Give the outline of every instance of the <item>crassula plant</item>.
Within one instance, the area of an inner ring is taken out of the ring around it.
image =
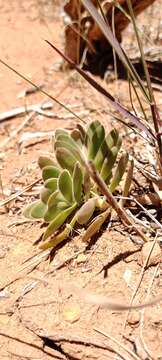
[[[43,187],[40,194],[40,199],[28,205],[24,211],[25,216],[32,219],[43,219],[47,226],[43,236],[40,248],[45,249],[56,246],[58,244],[70,235],[72,229],[79,225],[85,229],[82,240],[86,241],[99,230],[109,215],[109,206],[105,199],[100,192],[96,183],[90,177],[86,164],[91,161],[113,195],[120,182],[126,169],[128,161],[128,154],[124,153],[120,156],[118,156],[121,146],[122,141],[117,130],[113,128],[107,135],[102,124],[98,120],[88,124],[87,129],[78,124],[75,129],[71,132],[61,129],[56,129],[53,144],[53,152],[50,157],[42,156],[39,158],[38,163],[42,171]]]

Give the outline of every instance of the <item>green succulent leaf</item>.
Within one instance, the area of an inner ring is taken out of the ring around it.
[[[129,192],[131,185],[133,177],[134,164],[134,160],[132,159],[129,164],[129,166],[125,181],[123,190],[122,195],[123,197],[127,197],[129,194]],[[124,205],[126,201],[126,199],[121,199],[120,201],[120,205],[123,206],[124,206]]]
[[[45,250],[49,249],[50,248],[54,248],[62,242],[69,236],[70,231],[71,230],[66,227],[61,233],[55,236],[51,239],[42,243],[39,247],[40,249]]]
[[[103,126],[101,125],[97,127],[93,134],[92,138],[87,139],[88,154],[88,158],[89,160],[93,160],[95,157],[105,137],[105,131]]]
[[[33,219],[31,215],[31,212],[33,208],[39,201],[37,201],[39,200],[35,201],[27,205],[23,211],[23,214],[26,218]]]
[[[58,203],[49,209],[49,207],[47,210],[44,215],[44,221],[49,222],[50,222],[60,213],[64,210],[68,208],[69,207],[66,202],[58,202]]]
[[[41,169],[42,169],[47,166],[55,166],[55,162],[53,160],[46,156],[40,156],[38,160],[38,164]]]
[[[30,209],[30,214],[31,218],[39,219],[43,218],[45,211],[46,213],[47,205],[42,202],[40,200],[35,202],[31,205],[33,205]]]
[[[68,134],[67,130],[63,129],[56,129],[55,134],[55,139],[59,138],[57,137],[61,135],[69,136],[69,132]]]
[[[77,161],[77,158],[72,155],[69,150],[62,148],[57,148],[56,153],[56,157],[59,164],[63,169],[66,169],[70,171],[70,173],[73,173],[73,170],[75,165]]]
[[[76,147],[71,144],[71,143],[63,141],[64,140],[57,140],[55,144],[55,148],[56,150],[62,148],[62,149],[66,149],[70,152],[72,156],[76,158],[79,162],[82,162],[81,154],[79,149],[76,145]]]
[[[87,223],[92,216],[94,212],[96,203],[96,199],[94,198],[89,199],[86,203],[85,202],[82,206],[78,211],[76,215],[78,223],[82,225]]]
[[[106,142],[109,148],[110,149],[115,146],[117,146],[119,149],[121,144],[121,139],[119,135],[118,130],[114,128],[115,129],[112,129],[106,137]]]
[[[119,184],[126,169],[128,161],[129,158],[128,153],[124,153],[121,157],[119,161],[113,177],[109,187],[112,193],[114,192],[116,188]]]
[[[82,125],[78,123],[77,126],[77,128],[80,132],[83,140],[83,144],[85,142],[86,134],[86,130]]]
[[[40,245],[40,249],[46,250],[47,249],[52,248],[50,247],[54,248],[68,237],[70,233],[76,222],[76,220],[75,216],[74,216],[70,223],[71,224],[66,224],[65,229],[59,233],[60,234],[54,236],[53,238],[49,240],[44,242]]]
[[[89,173],[86,171],[85,170],[83,177],[83,190],[85,195],[85,199],[88,199],[90,196],[91,185],[91,181]]]
[[[76,142],[79,147],[81,147],[83,145],[84,141],[84,139],[80,131],[78,130],[80,129],[74,129],[71,133],[71,138]]]
[[[94,160],[94,162],[96,169],[100,172],[102,168],[105,158],[107,158],[109,162],[109,159],[111,159],[113,155],[111,150],[108,146],[106,140],[104,140],[101,145],[98,151]]]
[[[52,193],[53,192],[57,190],[58,184],[58,178],[49,178],[51,179],[47,179],[44,183],[45,188],[49,189]]]
[[[89,142],[92,138],[94,134],[98,127],[102,127],[101,123],[97,120],[96,120],[92,122],[88,125],[88,127],[86,133],[85,143],[87,146],[88,142],[88,140]]]
[[[103,162],[100,174],[104,181],[106,181],[109,177],[112,172],[112,169],[115,163],[117,157],[118,151],[117,147],[112,147],[110,151],[109,149],[107,155],[103,161]]]
[[[69,206],[69,204],[66,200],[62,194],[59,190],[58,188],[56,191],[51,194],[48,200],[47,206],[48,204],[48,209],[52,208],[52,207],[57,205],[60,202],[64,202],[68,205],[66,206]]]
[[[82,238],[82,241],[86,242],[94,235],[98,232],[103,224],[106,220],[110,214],[110,210],[109,209],[107,210],[101,214],[95,217],[91,224],[89,225],[84,234]]]
[[[72,206],[67,209],[66,209],[60,213],[55,217],[53,221],[51,221],[46,230],[43,236],[43,241],[47,239],[50,236],[63,224],[71,213],[75,210],[76,206],[76,204],[73,204]]]
[[[83,193],[82,194],[83,186],[83,174],[82,169],[79,163],[80,162],[77,162],[74,168],[73,175],[73,195],[75,200],[79,205],[81,201]]]
[[[59,191],[60,191],[62,195],[69,204],[73,203],[73,197],[72,178],[68,170],[63,170],[59,177],[58,181],[58,185]]]
[[[46,204],[47,204],[49,198],[51,194],[51,191],[48,189],[44,188],[41,190],[40,197],[41,201]]]
[[[42,177],[44,181],[45,181],[50,178],[58,178],[58,177],[60,173],[60,169],[54,166],[50,165],[49,166],[45,166],[42,171]]]
[[[59,141],[61,141],[67,144],[71,145],[71,147],[73,147],[75,149],[79,149],[77,142],[68,134],[62,134],[61,136],[61,134],[57,136],[55,144],[55,148],[57,148],[56,142],[57,143]]]

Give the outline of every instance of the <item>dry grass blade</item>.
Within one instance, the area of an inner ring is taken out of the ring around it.
[[[74,112],[67,107],[67,106],[62,103],[52,95],[48,93],[39,86],[34,83],[29,79],[18,71],[1,59],[0,58],[0,63],[1,63],[9,69],[20,77],[24,80],[30,84],[35,88],[37,89],[43,94],[55,102],[62,107],[67,111],[73,115],[76,118],[82,122],[85,123],[85,120],[80,117]]]
[[[40,178],[36,180],[35,181],[28,185],[22,190],[21,190],[7,198],[7,199],[1,201],[0,203],[0,207],[3,206],[4,206],[14,200],[18,197],[32,188],[33,186],[41,181],[41,178]]]
[[[70,64],[74,67],[81,76],[91,85],[100,93],[106,97],[111,104],[115,109],[115,110],[119,112],[126,117],[130,119],[131,122],[141,130],[145,132],[149,137],[155,138],[154,134],[151,131],[151,130],[146,127],[137,116],[134,115],[118,102],[117,102],[113,96],[109,93],[91,77],[84,71],[78,66],[69,58],[64,54],[55,46],[47,40],[45,41]]]
[[[134,359],[139,360],[140,360],[139,356],[138,356],[128,348],[120,342],[113,337],[108,334],[104,331],[101,330],[97,328],[94,328],[94,332],[95,331],[103,335],[113,341],[118,345],[124,350],[130,354]]]
[[[93,4],[92,1],[88,0],[82,0],[82,2],[85,7],[89,12],[102,31],[108,41],[116,52],[123,63],[125,67],[129,72],[135,81],[136,81],[144,95],[147,100],[150,101],[147,91],[142,82],[139,76],[133,66],[127,55],[122,48],[118,41],[113,34],[110,28],[103,18],[99,13]]]

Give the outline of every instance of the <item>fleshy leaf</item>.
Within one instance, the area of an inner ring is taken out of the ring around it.
[[[105,137],[105,132],[104,127],[100,124],[96,129],[93,134],[92,138],[87,140],[88,154],[88,159],[93,160],[95,157]]]
[[[76,145],[76,147],[71,144],[70,142],[66,142],[62,140],[57,140],[55,144],[55,149],[57,150],[59,148],[67,149],[71,154],[74,157],[79,161],[81,162],[82,160],[80,155],[80,151],[78,147]]]
[[[68,207],[67,203],[63,202],[58,202],[58,203],[49,209],[48,208],[44,215],[44,219],[46,222],[50,222],[60,213],[64,210],[68,208]]]
[[[76,207],[76,204],[75,204],[67,209],[66,209],[56,216],[53,221],[51,221],[46,230],[43,236],[43,241],[47,239],[50,236],[65,222],[69,215],[73,212]]]
[[[56,165],[54,161],[48,157],[46,156],[40,156],[38,160],[38,164],[41,169],[42,169],[47,166],[54,166]]]
[[[118,144],[118,141],[120,145],[119,136],[119,134],[117,130],[118,129],[113,128],[115,129],[112,129],[106,137],[106,142],[108,146],[110,149]]]
[[[112,147],[114,148],[110,148],[112,149],[108,151],[108,153],[103,162],[100,174],[104,181],[106,181],[109,177],[109,176],[112,171],[113,166],[116,160],[117,154],[118,154],[118,150],[117,147]]]
[[[41,190],[40,197],[41,201],[46,204],[51,194],[51,191],[48,189],[44,188]]]
[[[105,212],[101,214],[94,218],[94,219],[87,229],[86,230],[82,238],[82,241],[86,241],[85,242],[89,240],[92,236],[98,232],[103,224],[106,220],[107,218],[110,214],[110,210],[106,210]]]
[[[60,233],[56,235],[51,239],[42,243],[40,246],[40,248],[44,250],[53,247],[53,248],[55,247],[63,241],[68,237],[76,222],[76,217],[74,216],[71,221],[70,224],[66,224],[65,229]]]
[[[73,174],[73,194],[75,201],[79,204],[81,202],[82,198],[83,179],[83,175],[81,167],[79,163],[80,162],[77,162],[74,169]]]
[[[86,135],[86,131],[84,127],[79,123],[77,124],[77,128],[80,132],[83,139],[83,144],[85,141]]]
[[[89,199],[86,203],[85,202],[82,206],[78,211],[76,215],[78,223],[82,225],[82,224],[86,224],[92,216],[94,212],[95,208],[96,200],[95,198],[93,198]]]
[[[106,140],[104,140],[101,145],[98,151],[94,160],[94,163],[98,171],[100,172],[102,168],[105,158],[107,157],[108,159],[112,157],[112,153],[110,148],[108,146],[106,142]]]
[[[40,249],[45,250],[51,248],[51,247],[54,248],[59,244],[65,240],[69,235],[70,231],[71,230],[66,227],[61,233],[55,236],[51,239],[42,243],[39,247]]]
[[[60,189],[56,190],[54,193],[53,192],[50,196],[48,200],[48,207],[49,209],[53,207],[54,206],[56,206],[58,202],[66,202],[68,207],[69,204],[68,204],[65,199],[59,190]]]
[[[58,187],[61,193],[65,199],[70,205],[73,201],[73,197],[72,184],[72,178],[68,170],[63,170],[59,177],[58,182]]]
[[[59,168],[58,168],[54,166],[49,166],[51,165],[44,167],[42,171],[42,177],[44,181],[45,181],[50,178],[57,178],[59,176],[60,172]]]
[[[72,173],[75,165],[77,161],[77,159],[73,156],[71,154],[69,150],[62,148],[57,148],[56,153],[56,157],[59,164],[63,169],[66,169],[70,171],[70,173]]]
[[[85,195],[85,199],[88,199],[90,196],[91,185],[91,181],[89,173],[86,171],[85,172],[83,178],[83,190]]]
[[[40,201],[37,201],[31,210],[31,212],[30,213],[32,218],[39,219],[44,217],[44,213],[45,213],[47,209],[47,205]]]
[[[121,157],[119,161],[113,177],[109,187],[112,193],[114,192],[116,188],[119,184],[126,169],[128,161],[129,158],[128,153],[124,153]]]
[[[26,206],[24,210],[23,209],[23,214],[26,218],[33,219],[32,215],[31,217],[31,212],[34,207],[39,201],[38,199],[37,201],[35,201]]]
[[[87,146],[88,142],[88,140],[89,142],[92,138],[94,134],[94,133],[97,129],[97,128],[102,126],[100,122],[98,120],[94,120],[96,121],[91,122],[88,127],[86,132],[86,136],[85,143]]]
[[[47,179],[44,183],[45,188],[46,188],[52,191],[53,192],[57,190],[58,179],[56,178],[49,178],[51,179]]]
[[[78,129],[74,129],[71,133],[71,135],[72,139],[76,142],[79,147],[82,146],[83,142],[84,144],[84,139],[81,133]]]
[[[55,139],[59,138],[58,137],[58,136],[63,135],[69,136],[69,133],[64,129],[56,129],[55,134]]]
[[[123,197],[127,197],[129,194],[130,187],[132,182],[133,176],[134,165],[134,161],[133,158],[130,162],[128,170],[125,181],[123,190],[122,195]],[[125,199],[121,199],[120,201],[120,205],[123,206],[124,206],[124,204],[126,200]]]

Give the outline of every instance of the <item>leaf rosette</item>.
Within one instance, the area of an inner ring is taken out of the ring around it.
[[[90,237],[100,230],[101,227],[108,217],[110,213],[109,206],[87,172],[86,164],[90,159],[94,164],[96,169],[113,194],[115,192],[121,181],[126,170],[128,162],[128,153],[119,154],[122,142],[119,133],[116,129],[112,129],[107,135],[103,126],[99,121],[93,121],[85,129],[79,124],[71,133],[62,129],[57,129],[55,133],[54,144],[53,143],[54,156],[49,157],[45,156],[41,156],[38,161],[39,166],[42,172],[43,187],[40,193],[40,199],[28,205],[24,211],[24,215],[31,219],[41,219],[47,223],[47,227],[43,235],[42,241],[40,248],[45,249],[56,246],[70,235],[70,233],[77,223],[85,228],[83,240],[88,241]]]

